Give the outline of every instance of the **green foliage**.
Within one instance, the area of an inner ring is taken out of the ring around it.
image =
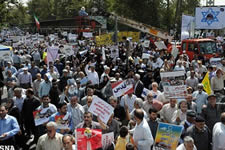
[[[182,14],[194,15],[196,5],[199,6],[200,0],[30,0],[29,1],[26,7],[19,2],[19,0],[1,0],[0,7],[0,14],[1,25],[6,23],[9,24],[23,24],[29,22],[34,22],[33,16],[34,14],[38,17],[39,21],[48,20],[60,19],[67,18],[71,18],[78,15],[78,13],[81,7],[84,6],[89,15],[104,15],[108,12],[114,12],[125,17],[156,27],[169,31],[169,29],[173,28],[176,23],[179,27],[181,23],[181,18]],[[92,8],[97,8],[99,11],[93,13]],[[8,4],[15,4],[12,6]],[[179,1],[179,5],[176,4]]]

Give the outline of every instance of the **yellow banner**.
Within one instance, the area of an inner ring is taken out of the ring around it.
[[[108,33],[110,34],[105,34],[98,36],[96,36],[96,42],[97,46],[106,45],[112,45],[113,43],[112,39],[113,37],[113,33]],[[140,37],[140,32],[118,32],[117,36],[117,40],[118,42],[122,42],[123,41],[123,37],[131,37],[133,42],[138,42]]]
[[[209,78],[209,72],[207,72],[207,73],[202,81],[203,87],[207,94],[210,95],[211,93],[211,88]]]

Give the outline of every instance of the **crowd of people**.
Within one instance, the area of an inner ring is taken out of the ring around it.
[[[162,122],[176,125],[183,126],[183,130],[176,150],[225,150],[225,111],[222,103],[217,103],[224,94],[225,66],[225,59],[221,60],[222,67],[212,66],[206,66],[207,62],[204,58],[197,55],[190,61],[187,54],[183,53],[176,58],[165,50],[158,50],[152,42],[147,48],[142,46],[142,44],[126,40],[119,43],[115,50],[115,45],[97,47],[93,40],[86,40],[82,43],[77,43],[78,52],[71,56],[67,56],[59,51],[60,57],[52,61],[45,62],[42,57],[46,48],[53,46],[61,49],[66,42],[61,39],[56,39],[52,41],[46,37],[44,41],[37,43],[32,46],[27,46],[24,42],[13,48],[12,61],[2,62],[0,76],[1,93],[7,92],[7,98],[1,99],[0,114],[0,145],[14,145],[16,149],[57,150],[68,150],[77,149],[75,134],[76,128],[102,129],[102,134],[114,132],[114,141],[108,149],[123,150],[149,150],[154,148],[158,124]],[[187,96],[183,99],[169,98],[165,97],[163,89],[164,83],[160,77],[160,72],[171,72],[173,71],[184,71],[186,78],[184,84],[187,84]],[[97,97],[101,98],[115,109],[109,120],[106,125],[99,118],[88,111],[92,101]],[[114,97],[111,84],[127,79],[133,83],[133,92],[119,97]],[[45,115],[48,115],[49,119],[41,124],[37,125],[34,117],[34,111],[48,110]],[[59,129],[54,116],[67,115],[69,127],[65,129]],[[204,90],[204,86],[201,82],[208,71],[211,84],[212,94],[208,95]],[[144,88],[151,90],[145,97],[141,97]],[[142,59],[142,52],[150,54],[149,58]],[[118,56],[111,55],[114,51],[118,51]],[[79,52],[87,50],[85,54]]]

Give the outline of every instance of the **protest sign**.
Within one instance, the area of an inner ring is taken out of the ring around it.
[[[164,92],[165,99],[166,98],[185,98],[187,95],[187,89],[186,85],[181,85],[179,86],[163,86]]]
[[[114,108],[109,104],[103,100],[96,96],[97,97],[94,97],[90,107],[89,107],[88,111],[97,116],[98,116],[106,125],[108,121],[114,110]]]
[[[96,44],[97,46],[106,45],[112,45],[113,43],[112,39],[112,35],[110,32],[109,34],[105,34],[94,37],[96,38]]]
[[[118,47],[119,46],[115,45],[110,47],[111,53],[111,58],[118,58],[119,56],[119,52]]]
[[[76,129],[75,135],[76,139],[77,150],[94,150],[102,147],[102,131],[100,129],[96,129],[81,128],[77,129]]]
[[[86,38],[92,38],[93,37],[93,33],[91,32],[83,32],[83,36]]]
[[[154,42],[155,46],[160,50],[164,49],[168,49],[167,48],[165,44],[164,41],[160,41],[158,42]]]
[[[222,67],[221,60],[223,59],[219,58],[211,58],[210,60],[210,64],[213,65],[217,66],[217,68],[221,68]]]
[[[72,45],[64,45],[64,47],[65,48],[61,49],[61,52],[65,54],[67,56],[69,56],[74,55],[74,51]]]
[[[161,149],[160,148],[168,150],[176,150],[177,146],[178,143],[183,129],[183,126],[174,125],[172,124],[162,123],[160,122],[158,126],[155,141],[155,146],[156,150],[157,148]]]
[[[142,53],[142,59],[149,59],[150,55],[151,54],[146,53]]]
[[[172,47],[172,51],[171,52],[172,56],[176,59],[176,58],[179,53],[179,49],[174,45]]]
[[[112,146],[111,145],[114,141],[114,132],[109,132],[111,133],[102,134],[102,149],[104,150],[106,150],[110,147],[108,146]]]
[[[45,123],[49,121],[50,116],[54,113],[56,112],[50,107],[51,108],[46,108],[39,110],[33,111],[33,115],[35,123],[35,126],[37,126]]]
[[[68,113],[65,115],[56,115],[55,117],[55,121],[57,125],[57,129],[69,129],[70,118],[70,114]]]
[[[132,93],[134,91],[132,82],[129,81],[129,80],[125,80],[123,81],[119,81],[115,83],[110,84],[112,85],[113,94],[115,97],[119,97],[126,94]]]
[[[150,94],[150,90],[146,88],[144,88],[141,95],[144,99],[148,94],[149,92]]]
[[[183,85],[184,84],[185,76],[185,72],[183,71],[174,71],[172,72],[161,72],[160,74],[162,82],[168,82],[170,86],[171,85],[175,85],[173,86],[177,85],[175,86],[179,85]]]
[[[150,40],[146,40],[143,42],[143,46],[147,48],[148,48],[150,44]]]
[[[59,48],[57,47],[49,47],[47,50],[47,59],[48,65],[50,61],[53,62],[58,58],[58,52]]]

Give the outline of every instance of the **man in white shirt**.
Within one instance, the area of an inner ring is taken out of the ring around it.
[[[187,135],[184,139],[184,143],[179,145],[176,149],[177,150],[197,150],[194,144],[194,141],[192,137],[188,136]]]
[[[68,111],[69,112],[70,112],[72,116],[72,120],[75,128],[79,123],[81,123],[82,122],[84,118],[83,119],[84,111],[83,107],[79,104],[78,103],[78,98],[77,96],[73,96],[70,101],[71,102],[67,105]],[[74,130],[73,128],[72,130]]]
[[[85,70],[85,71],[87,75],[89,81],[91,81],[91,84],[94,85],[99,85],[99,78],[98,74],[95,70],[95,68],[94,64],[91,64],[90,62],[86,65]],[[90,70],[89,68],[90,66]]]
[[[120,103],[121,106],[125,108],[125,105],[127,105],[129,110],[129,114],[134,108],[134,103],[137,97],[132,93],[122,96]]]
[[[100,83],[103,82],[104,76],[108,76],[106,77],[110,78],[109,76],[110,70],[111,69],[107,66],[104,66],[104,71],[101,76],[100,81]]]
[[[225,139],[225,113],[224,111],[221,115],[221,122],[216,123],[213,128],[213,150],[225,150],[225,141],[224,143]]]
[[[144,117],[144,111],[140,109],[136,109],[134,113],[134,117],[137,123],[134,129],[133,135],[134,143],[135,147],[139,150],[150,150],[152,145],[153,145],[154,140],[153,139],[151,131],[147,122],[145,118]]]
[[[172,118],[173,114],[177,109],[177,105],[176,107],[177,100],[173,98],[171,98],[170,101],[170,103],[164,105],[161,111],[160,112],[161,120],[162,118],[163,122],[168,123],[172,123]]]
[[[36,148],[36,150],[61,150],[63,148],[62,139],[63,135],[59,133],[56,132],[57,125],[56,123],[51,121],[52,122],[47,123],[46,127],[47,129],[47,133],[41,136],[38,141]]]

